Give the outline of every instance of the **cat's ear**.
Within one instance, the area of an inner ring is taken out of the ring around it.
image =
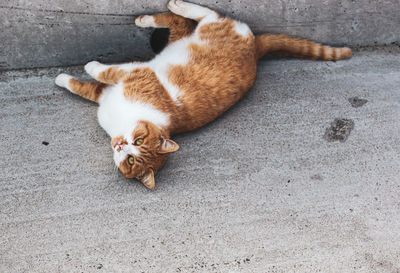
[[[160,153],[168,153],[177,151],[179,149],[179,145],[173,141],[169,139],[164,139],[163,137],[162,142],[162,144],[160,149]]]
[[[150,189],[154,189],[155,188],[155,184],[154,173],[152,169],[148,169],[143,176],[142,176],[138,178],[146,187]]]

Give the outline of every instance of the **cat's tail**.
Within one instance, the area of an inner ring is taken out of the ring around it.
[[[256,54],[258,59],[270,52],[276,52],[291,56],[315,60],[323,60],[334,61],[351,57],[352,53],[351,49],[346,47],[339,48],[335,48],[299,38],[293,37],[283,34],[264,34],[256,36]]]

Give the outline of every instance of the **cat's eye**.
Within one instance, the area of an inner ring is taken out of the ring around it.
[[[138,138],[134,143],[135,146],[141,146],[139,145],[143,144],[144,140],[143,138]]]
[[[135,161],[134,158],[135,157],[129,156],[128,159],[128,163],[131,165],[133,165]]]

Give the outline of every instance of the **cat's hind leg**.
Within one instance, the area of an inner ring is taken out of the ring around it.
[[[210,19],[210,21],[218,20],[221,16],[215,11],[205,7],[199,5],[186,2],[178,0],[171,0],[168,4],[168,9],[172,12],[181,16],[198,21],[200,21],[206,18]]]
[[[171,43],[192,34],[195,28],[195,26],[192,20],[183,17],[170,12],[166,12],[168,13],[163,13],[151,15],[143,15],[136,18],[135,23],[137,26],[142,27],[166,28],[170,29],[169,41],[167,42]]]
[[[61,74],[56,77],[55,81],[56,85],[67,89],[71,92],[89,100],[96,102],[98,102],[100,97],[107,85],[103,83],[91,82],[82,82],[67,74]]]

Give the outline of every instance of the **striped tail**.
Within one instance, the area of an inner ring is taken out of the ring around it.
[[[317,60],[321,60],[334,61],[351,57],[352,53],[351,49],[346,47],[339,48],[335,48],[299,38],[293,37],[283,34],[264,34],[256,36],[256,53],[258,59],[270,52],[275,52],[296,57]]]

